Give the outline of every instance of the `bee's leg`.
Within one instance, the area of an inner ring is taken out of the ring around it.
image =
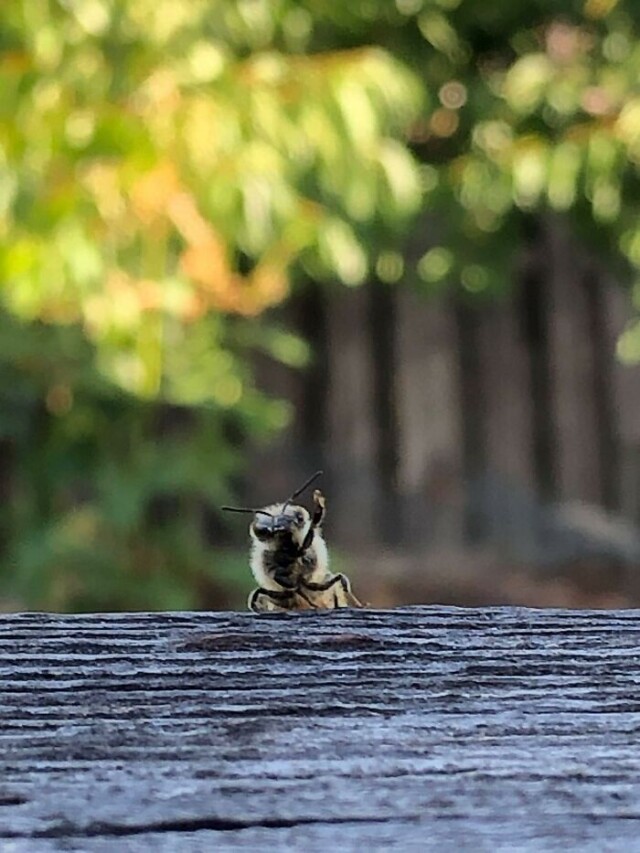
[[[351,586],[349,579],[344,574],[339,574],[338,577],[340,580],[343,594],[346,602],[345,606],[360,608],[364,607],[363,603],[352,593]]]
[[[292,599],[292,595],[286,591],[281,592],[262,588],[256,588],[250,595],[248,601],[248,606],[250,610],[256,613],[269,612],[285,612],[292,609],[296,609]]]
[[[350,582],[346,575],[340,573],[331,576],[328,580],[322,583],[308,583],[303,585],[308,589],[317,592],[326,592],[330,594],[323,597],[324,601],[324,607],[331,608],[354,607],[358,608],[363,607],[362,603],[354,596],[351,590]]]
[[[313,494],[314,511],[312,517],[312,525],[314,528],[322,525],[326,511],[326,499],[320,490],[316,489]]]
[[[300,556],[304,555],[313,541],[315,530],[321,526],[326,512],[326,501],[320,490],[315,490],[313,494],[314,508],[309,528],[300,548],[299,552]]]
[[[317,609],[317,605],[312,600],[301,588],[298,588],[296,592],[296,597],[300,599],[300,604],[298,605],[298,609]]]

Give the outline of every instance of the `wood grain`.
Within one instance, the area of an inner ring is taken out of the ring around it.
[[[387,611],[349,611],[264,615],[214,613],[65,616],[30,614],[0,618],[0,851],[103,850],[149,851],[326,850],[608,850],[636,849],[640,835],[640,621],[638,611],[607,612],[420,607]]]

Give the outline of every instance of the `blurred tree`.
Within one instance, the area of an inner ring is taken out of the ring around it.
[[[296,3],[97,0],[26,0],[4,6],[2,75],[3,227],[11,236],[0,255],[4,305],[20,319],[79,324],[94,347],[103,373],[128,392],[187,404],[210,400],[229,407],[238,401],[243,390],[232,369],[213,358],[208,365],[194,360],[198,324],[215,314],[254,316],[285,299],[291,263],[307,248],[309,264],[352,284],[365,279],[367,255],[350,222],[393,221],[418,209],[419,193],[414,164],[404,147],[389,135],[400,132],[417,113],[420,91],[415,79],[387,54],[374,47],[309,55],[284,50],[288,41],[294,51],[312,20]]]
[[[225,500],[240,462],[229,437],[266,435],[286,422],[287,406],[267,400],[254,388],[246,354],[257,347],[296,367],[306,361],[305,342],[257,317],[286,298],[296,271],[357,286],[372,270],[385,282],[412,281],[428,291],[459,281],[472,294],[494,294],[508,285],[510,254],[523,217],[540,208],[567,212],[615,262],[640,267],[640,230],[635,216],[640,150],[639,48],[636,38],[640,9],[629,0],[535,0],[479,6],[469,0],[361,0],[343,5],[299,0],[11,0],[0,7],[0,395],[0,474],[13,470],[11,495],[2,494],[8,590],[37,607],[193,606],[207,560],[199,532],[203,502]],[[438,229],[415,269],[406,269],[401,237],[420,209],[433,210]],[[640,334],[632,330],[620,342],[623,357],[640,356]]]
[[[6,553],[4,591],[31,605],[46,607],[189,607],[203,601],[202,582],[220,576],[221,560],[208,572],[201,531],[203,503],[224,501],[239,463],[237,448],[241,434],[256,438],[284,425],[288,412],[285,405],[266,399],[253,387],[246,354],[257,347],[297,367],[306,361],[306,345],[288,332],[252,319],[287,296],[291,265],[301,258],[316,275],[332,275],[351,285],[364,280],[369,259],[355,225],[389,227],[419,208],[420,195],[415,163],[397,137],[418,113],[421,89],[410,73],[381,49],[366,47],[306,54],[313,23],[311,12],[293,2],[206,2],[194,0],[22,0],[0,8],[0,296],[1,466],[12,484],[1,511]]]
[[[628,282],[630,267],[635,278],[640,267],[640,234],[635,210],[640,189],[640,103],[638,92],[640,49],[637,39],[640,9],[632,0],[530,0],[517,4],[476,4],[462,0],[396,0],[397,17],[405,17],[388,42],[420,75],[435,107],[416,122],[410,138],[421,161],[425,208],[437,211],[438,232],[434,245],[419,261],[415,279],[428,289],[455,281],[470,293],[494,295],[510,285],[512,250],[523,238],[523,221],[535,211],[555,211],[570,217],[574,227]],[[632,328],[620,341],[620,356],[637,360],[640,355],[640,334]]]

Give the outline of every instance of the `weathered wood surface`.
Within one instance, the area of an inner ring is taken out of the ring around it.
[[[634,850],[640,846],[640,619],[637,611],[588,612],[422,607],[388,611],[351,611],[263,616],[223,613],[93,616],[13,615],[0,618],[0,850],[20,852],[63,850],[185,851],[380,850]]]

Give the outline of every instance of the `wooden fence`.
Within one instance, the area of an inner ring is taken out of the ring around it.
[[[329,500],[328,535],[335,562],[359,581],[366,571],[363,598],[377,605],[431,601],[471,604],[504,603],[621,606],[640,600],[640,369],[625,367],[615,358],[617,340],[634,313],[630,296],[569,233],[562,219],[542,219],[515,255],[513,286],[502,300],[480,300],[459,292],[428,298],[406,286],[389,286],[375,280],[359,288],[306,286],[285,307],[283,320],[309,340],[315,357],[307,371],[293,371],[265,358],[256,364],[260,386],[273,394],[290,400],[296,413],[292,425],[274,446],[254,452],[253,474],[247,476],[244,499],[251,505],[286,495],[318,467],[326,470],[323,486]],[[546,582],[558,576],[559,566],[583,587],[590,583],[594,595],[582,601],[556,584],[542,594],[523,589],[531,575]],[[0,442],[0,505],[9,503],[14,474],[10,442]],[[207,541],[219,546],[238,546],[238,528],[225,528],[212,512],[207,523]],[[419,233],[414,251],[424,252],[427,240]],[[8,525],[0,531],[0,550],[8,536]]]
[[[283,494],[317,466],[326,469],[332,539],[344,548],[358,550],[380,545],[411,552],[487,548],[510,559],[542,566],[596,555],[640,564],[640,540],[634,528],[640,517],[640,369],[622,366],[615,354],[618,337],[633,315],[630,296],[570,237],[562,220],[546,220],[516,259],[513,290],[502,300],[479,303],[461,294],[429,299],[408,289],[371,282],[361,288],[307,289],[292,300],[287,319],[314,347],[314,363],[303,375],[268,364],[258,365],[262,386],[293,401],[296,413],[293,425],[279,444],[260,457],[261,482],[251,487],[264,500]]]

